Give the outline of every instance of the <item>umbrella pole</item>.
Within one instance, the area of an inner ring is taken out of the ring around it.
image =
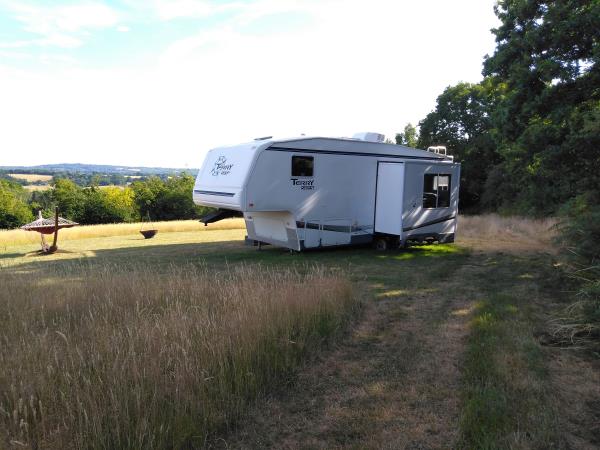
[[[55,223],[54,236],[53,243],[49,250],[50,254],[56,251],[57,249],[57,240],[59,227],[58,229],[59,218],[59,214],[58,207],[59,206],[55,207]]]

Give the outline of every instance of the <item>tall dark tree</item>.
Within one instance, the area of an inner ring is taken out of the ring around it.
[[[559,205],[599,183],[600,151],[600,65],[600,2],[587,0],[501,0],[495,10],[502,24],[494,32],[497,44],[496,52],[484,61],[484,75],[491,77],[506,85],[506,92],[494,111],[493,118],[499,150],[504,160],[488,183],[488,190],[502,193],[498,201],[505,205],[510,204],[519,211],[537,214],[555,213]]]

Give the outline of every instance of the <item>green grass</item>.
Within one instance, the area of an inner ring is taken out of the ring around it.
[[[398,251],[384,254],[368,247],[355,248],[351,247],[319,250],[293,254],[282,248],[266,246],[260,250],[244,244],[245,229],[158,233],[153,239],[145,240],[137,232],[127,235],[80,239],[59,242],[59,253],[48,255],[38,255],[39,245],[33,244],[6,247],[4,252],[0,252],[0,266],[35,272],[42,271],[48,267],[58,267],[68,265],[74,261],[81,261],[93,266],[102,266],[107,263],[123,265],[139,262],[160,266],[166,266],[183,264],[208,265],[216,269],[229,265],[243,263],[283,267],[299,267],[316,264],[350,271],[357,280],[368,280],[368,284],[383,283],[381,290],[403,286],[403,277],[416,278],[414,269],[444,272],[460,265],[451,262],[463,260],[469,251],[453,245],[424,246],[411,248],[403,252]]]
[[[318,265],[349,278],[375,302],[393,300],[389,310],[391,320],[404,320],[403,298],[419,298],[421,293],[446,296],[450,285],[454,296],[463,296],[473,306],[468,340],[464,352],[464,361],[457,361],[462,369],[460,436],[458,444],[461,448],[493,449],[508,448],[552,448],[558,446],[556,408],[548,391],[548,376],[543,353],[533,336],[533,330],[539,323],[537,316],[542,295],[540,287],[548,277],[548,256],[487,253],[473,253],[460,245],[441,245],[414,247],[407,250],[383,253],[367,248],[341,248],[292,254],[284,249],[268,246],[260,250],[243,244],[245,229],[160,233],[153,240],[144,240],[138,234],[64,241],[60,246],[62,253],[44,256],[36,255],[37,245],[10,246],[0,256],[0,270],[25,274],[48,283],[56,282],[47,276],[48,272],[61,272],[77,279],[79,266],[91,273],[109,264],[117,271],[124,271],[133,264],[144,263],[158,272],[174,267],[189,265],[217,271],[233,267],[261,265],[271,269],[292,269],[303,274]],[[430,319],[427,326],[435,327],[448,315],[451,307],[448,299]],[[332,321],[326,317],[314,326],[317,334],[328,335]],[[387,361],[401,367],[419,350],[414,349],[405,362],[399,354]],[[461,279],[457,279],[457,271],[470,266],[474,271],[461,273]],[[352,442],[352,430],[346,430],[348,438]],[[363,428],[367,431],[372,424],[366,423]]]
[[[557,416],[549,386],[549,379],[543,353],[533,334],[536,323],[536,302],[539,294],[538,287],[547,271],[543,260],[533,258],[525,260],[513,257],[498,256],[486,262],[491,269],[479,282],[480,299],[477,303],[472,319],[463,372],[463,408],[461,420],[461,447],[467,449],[544,448],[558,448],[559,435],[556,430]]]

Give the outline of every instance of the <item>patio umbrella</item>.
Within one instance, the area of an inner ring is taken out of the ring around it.
[[[58,207],[55,210],[55,217],[52,219],[44,219],[40,210],[38,214],[38,219],[30,223],[24,225],[20,228],[27,231],[35,231],[40,233],[42,244],[42,251],[48,253],[54,253],[57,249],[57,242],[58,230],[64,228],[68,228],[79,225],[77,223],[58,216]],[[45,241],[44,236],[46,234],[54,234],[53,246],[48,246]]]

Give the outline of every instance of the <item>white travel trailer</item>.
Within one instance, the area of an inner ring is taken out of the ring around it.
[[[361,133],[352,138],[300,137],[289,139],[260,138],[250,143],[210,150],[198,174],[193,191],[194,203],[219,209],[200,220],[206,224],[228,217],[244,216],[249,239],[255,243],[267,243],[299,251],[313,248],[372,243],[382,249],[418,242],[453,242],[456,230],[460,171],[460,164],[454,163],[451,156],[382,142],[384,136],[374,133]]]

